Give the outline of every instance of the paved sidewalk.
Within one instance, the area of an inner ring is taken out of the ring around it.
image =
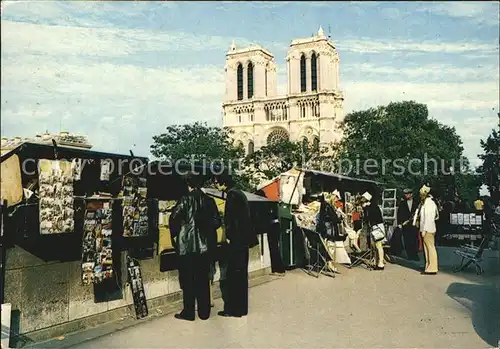
[[[250,289],[250,313],[248,317],[237,319],[220,318],[215,313],[222,308],[222,302],[217,299],[213,317],[206,321],[185,322],[177,320],[170,315],[123,330],[73,347],[78,348],[411,348],[482,348],[495,347],[500,336],[500,285],[496,276],[478,277],[470,273],[460,274],[441,273],[435,276],[422,276],[418,271],[399,265],[388,265],[385,271],[368,271],[360,268],[351,270],[341,269],[342,274],[333,279],[325,276],[316,279],[299,270],[288,273],[285,278],[258,286]]]

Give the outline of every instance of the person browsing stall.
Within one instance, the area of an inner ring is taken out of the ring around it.
[[[421,202],[416,216],[414,220],[414,225],[418,227],[423,239],[424,251],[426,264],[423,274],[428,275],[435,275],[438,271],[438,262],[437,251],[435,245],[436,223],[439,217],[438,208],[431,194],[430,195],[431,188],[425,184],[419,191]]]
[[[419,261],[418,252],[418,229],[412,224],[413,218],[418,207],[418,201],[413,199],[413,191],[410,188],[404,189],[404,199],[400,203],[397,210],[397,221],[398,227],[402,232],[402,236],[404,243],[407,256],[409,260]]]
[[[209,276],[214,237],[216,239],[216,224],[217,218],[212,208],[208,203],[210,198],[200,190],[199,182],[193,175],[185,178],[188,188],[188,193],[181,198],[175,206],[169,219],[172,241],[178,256],[180,286],[183,293],[183,310],[174,316],[179,320],[195,321],[195,304],[197,303],[199,319],[207,320],[211,314]]]
[[[244,192],[237,188],[232,178],[229,176],[224,179],[227,189],[226,198],[224,223],[227,241],[226,272],[223,294],[224,310],[219,312],[218,315],[226,317],[239,317],[246,316],[249,310],[248,289],[248,275],[249,249],[255,246],[259,243],[253,228],[248,201]]]
[[[368,224],[369,228],[371,241],[374,246],[376,250],[377,260],[377,265],[373,268],[376,270],[384,270],[384,257],[383,242],[385,238],[385,228],[383,220],[382,212],[380,208],[377,204],[372,202],[372,195],[366,191],[362,196],[363,205],[366,211],[366,214],[365,218]]]

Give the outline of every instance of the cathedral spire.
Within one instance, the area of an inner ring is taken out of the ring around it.
[[[237,50],[236,49],[235,40],[233,40],[231,46],[230,50],[233,51]]]
[[[324,31],[322,27],[323,26],[320,26],[318,32],[318,36],[319,36],[323,37],[324,35]]]

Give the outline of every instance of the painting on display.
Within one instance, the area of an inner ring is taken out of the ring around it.
[[[159,243],[158,254],[161,254],[163,251],[172,250],[173,248],[169,226],[169,218],[173,208],[177,201],[164,201],[160,200],[158,203],[158,207],[159,215],[158,219],[159,237]]]
[[[128,280],[131,287],[133,298],[134,306],[136,314],[137,319],[138,319],[148,316],[148,310],[143,282],[142,276],[139,263],[135,260],[129,257],[128,256],[127,261]]]
[[[123,237],[133,237],[148,236],[148,212],[147,189],[147,182],[146,178],[138,176],[129,175],[124,178],[123,191],[122,195],[123,199],[122,203],[123,209]]]
[[[112,170],[113,164],[110,159],[103,159],[101,160],[100,169],[101,169],[100,176],[100,180],[103,181],[109,181]]]
[[[39,194],[40,234],[52,234],[73,232],[74,228],[73,167],[71,162],[65,161],[41,159],[39,162]]]
[[[111,201],[102,200],[98,201],[91,201],[87,203],[84,221],[83,243],[82,250],[82,281],[84,285],[95,283],[99,283],[113,276],[112,241],[112,205]]]

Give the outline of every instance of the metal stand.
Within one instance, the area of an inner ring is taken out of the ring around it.
[[[369,248],[371,249],[366,250],[359,253],[352,253],[348,256],[350,257],[352,262],[350,266],[347,268],[351,269],[355,267],[360,266],[364,267],[365,269],[372,270],[374,269],[374,263],[375,257],[374,248],[373,246]]]
[[[309,254],[314,253],[314,263],[310,263],[312,258],[309,258],[308,263],[305,269],[306,273],[317,278],[322,274],[330,277],[335,278],[335,270],[332,270],[329,264],[334,261],[328,250],[326,245],[319,234],[315,232],[309,231],[307,233],[301,228],[304,236],[307,240],[307,246],[309,250]]]
[[[317,278],[322,274],[329,276],[333,278],[335,277],[335,271],[330,269],[329,263],[320,252],[320,247],[318,242],[315,248],[310,245],[310,249],[314,251],[316,255],[316,259],[314,263],[306,265],[306,272],[311,275]]]

